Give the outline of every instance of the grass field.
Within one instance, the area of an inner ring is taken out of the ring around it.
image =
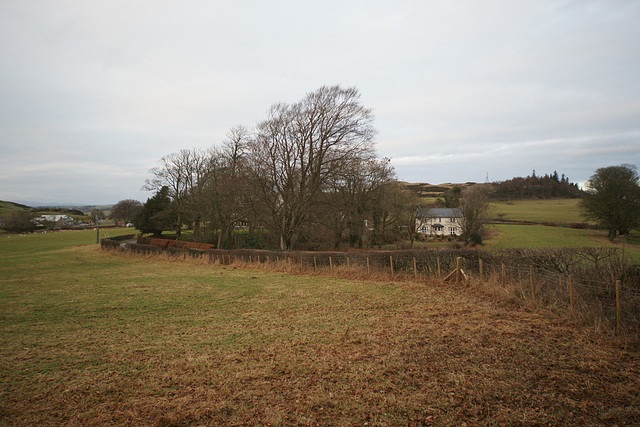
[[[492,224],[487,227],[490,235],[484,240],[485,248],[499,248],[522,247],[540,248],[545,247],[623,247],[636,260],[640,263],[640,251],[637,234],[633,234],[630,239],[623,241],[621,237],[615,244],[607,240],[605,231],[536,225]],[[551,200],[521,200],[510,202],[495,202],[491,204],[492,217],[498,219],[539,223],[571,224],[584,222],[577,205],[579,199],[555,199]]]
[[[532,248],[549,247],[572,247],[595,246],[599,247],[606,246],[615,246],[607,241],[605,232],[594,230],[575,229],[563,227],[552,227],[540,225],[491,224],[486,227],[491,232],[492,237],[486,240],[486,247],[491,248],[528,247]]]
[[[542,223],[553,223],[562,224],[581,223],[586,222],[579,211],[578,205],[579,199],[551,199],[547,200],[519,200],[508,202],[493,202],[490,204],[491,208],[491,216],[496,219]]]
[[[0,425],[445,425],[614,425],[640,424],[640,356],[610,343],[596,341],[569,322],[529,305],[497,299],[470,289],[422,283],[348,280],[319,276],[298,276],[275,272],[133,257],[101,251],[95,243],[95,232],[67,232],[19,237],[0,236],[0,370]],[[129,231],[115,230],[112,235]]]

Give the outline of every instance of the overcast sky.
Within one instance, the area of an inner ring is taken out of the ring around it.
[[[43,1],[3,0],[0,6],[0,200],[34,203],[110,204],[130,197],[144,202],[152,194],[140,190],[159,158],[185,148],[205,148],[221,142],[231,127],[241,124],[251,127],[266,118],[267,109],[276,102],[294,103],[325,84],[359,88],[362,104],[374,110],[378,156],[392,158],[399,180],[428,183],[497,181],[530,174],[565,173],[572,182],[584,182],[600,167],[626,163],[640,166],[640,1],[453,0],[391,1],[263,1]]]

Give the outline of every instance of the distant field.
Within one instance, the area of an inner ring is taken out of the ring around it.
[[[586,222],[581,215],[577,205],[580,199],[550,199],[548,200],[518,200],[510,202],[493,202],[490,204],[491,208],[491,216],[496,219],[501,219],[513,221],[524,221],[540,223],[546,222],[563,224],[580,223]]]
[[[638,425],[640,421],[640,360],[637,354],[589,338],[570,322],[530,306],[493,300],[471,288],[457,288],[431,283],[347,280],[325,276],[299,275],[121,255],[100,251],[92,230],[0,237],[0,424],[11,425],[390,425],[598,425]],[[129,230],[108,230],[112,236]]]
[[[427,205],[431,205],[437,203],[438,200],[442,198],[441,197],[435,196],[422,196],[421,195],[420,200],[423,206]]]
[[[22,235],[10,234],[0,236],[0,255],[12,259],[15,257],[20,257],[38,254],[42,252],[48,252],[61,246],[96,245],[98,233],[94,228],[89,230],[70,230],[51,232],[46,232]],[[135,230],[131,228],[101,228],[99,231],[100,238],[107,237],[114,237],[129,234],[136,234]],[[10,253],[3,253],[10,248]]]
[[[609,242],[605,231],[575,229],[564,227],[554,227],[539,225],[492,224],[487,227],[490,235],[485,239],[483,248],[487,249],[522,248],[567,247],[608,247],[624,249],[626,254],[633,258],[636,262],[640,262],[640,248],[637,235],[633,235],[629,244],[621,237],[614,243]]]
[[[492,237],[485,242],[488,247],[502,248],[517,247],[526,247],[537,248],[542,247],[609,246],[614,246],[608,243],[604,233],[599,231],[575,229],[563,227],[554,227],[539,225],[522,225],[500,224],[493,224],[486,227],[491,231],[495,232]]]

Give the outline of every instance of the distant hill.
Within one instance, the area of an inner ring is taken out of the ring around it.
[[[11,216],[15,213],[22,212],[27,212],[37,216],[45,214],[61,214],[72,215],[76,217],[89,215],[94,209],[101,210],[107,215],[109,214],[112,207],[112,205],[89,206],[46,206],[34,207],[18,203],[6,201],[0,201],[0,218],[6,218]]]
[[[449,190],[453,189],[455,187],[459,187],[463,188],[469,186],[474,185],[477,183],[469,182],[462,184],[450,183],[446,183],[435,185],[427,183],[414,183],[402,182],[408,189],[416,194],[421,197],[439,197]]]
[[[561,177],[555,172],[550,175],[538,176],[534,175],[526,177],[516,177],[509,180],[498,182],[484,183],[481,185],[490,185],[493,190],[493,198],[497,200],[524,199],[578,198],[582,197],[583,191],[579,189],[578,185],[570,182],[568,178],[563,175]],[[406,187],[420,197],[442,197],[446,192],[451,190],[456,187],[461,189],[478,184],[473,182],[461,183],[447,183],[435,185],[426,183],[414,183],[402,182]]]
[[[17,203],[6,201],[0,201],[0,218],[7,217],[11,216],[13,213],[20,212],[29,212],[33,209],[29,206]]]
[[[582,198],[583,192],[576,183],[571,183],[566,175],[559,176],[557,172],[538,176],[534,174],[526,177],[517,177],[505,181],[492,183],[494,191],[494,198],[500,200],[523,199],[541,199],[564,198]]]

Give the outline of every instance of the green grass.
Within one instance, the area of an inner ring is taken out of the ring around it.
[[[426,206],[434,204],[438,202],[442,197],[438,196],[421,196],[420,198],[420,202],[424,205]]]
[[[6,201],[0,201],[0,218],[2,218],[9,217],[15,213],[20,212],[28,211],[29,209],[30,208],[25,208]]]
[[[596,247],[607,246],[613,246],[613,244],[607,242],[605,234],[600,231],[593,230],[575,229],[563,227],[554,227],[539,225],[492,224],[488,226],[488,230],[496,233],[485,242],[488,247],[502,248],[521,247],[537,248],[544,247],[575,247],[592,246]]]
[[[584,335],[571,323],[531,307],[493,300],[472,289],[413,282],[345,280],[327,276],[297,275],[103,252],[95,243],[95,231],[0,237],[0,425],[414,425],[629,424],[640,423],[640,366],[638,356]],[[114,235],[131,231],[123,229],[110,231]]]
[[[493,218],[514,221],[520,221],[542,223],[546,222],[562,224],[581,223],[585,222],[578,208],[579,199],[551,199],[549,200],[520,200],[509,202],[492,202],[490,205]]]
[[[614,243],[608,241],[606,232],[600,230],[578,229],[537,225],[493,224],[486,227],[490,235],[485,238],[483,248],[488,249],[525,248],[583,247],[608,247],[621,249],[636,262],[640,262],[640,248],[637,235],[632,235],[630,241],[619,237]]]
[[[36,255],[40,253],[49,253],[53,250],[82,245],[97,245],[98,232],[94,228],[93,230],[68,230],[52,232],[46,232],[20,235],[12,234],[0,235],[0,255],[9,259],[23,259],[24,256],[29,256]],[[133,228],[101,228],[99,231],[99,237],[114,237],[127,234],[132,234],[136,232]]]

